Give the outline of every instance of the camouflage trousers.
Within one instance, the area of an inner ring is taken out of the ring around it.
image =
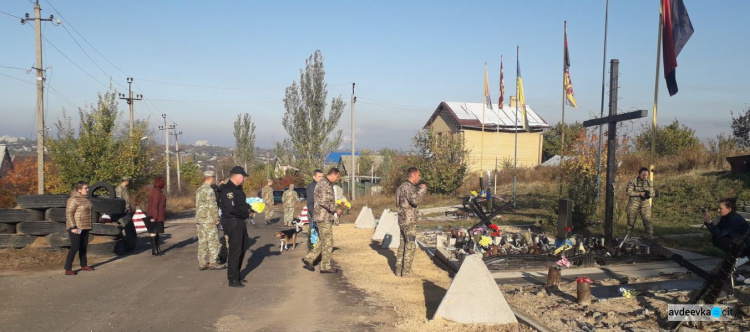
[[[331,258],[334,244],[333,239],[332,222],[327,221],[317,223],[319,234],[319,241],[315,247],[308,252],[304,259],[307,262],[314,262],[320,254],[322,256],[320,267],[321,270],[331,270]]]
[[[636,220],[639,215],[640,215],[644,228],[649,237],[653,237],[653,229],[651,221],[651,203],[647,200],[630,200],[626,208],[627,216],[627,234],[630,234],[635,226]]]
[[[417,224],[410,224],[406,225],[399,225],[401,233],[400,240],[400,244],[397,251],[396,275],[400,276],[404,274],[412,273],[412,264],[416,248],[416,244]]]
[[[294,217],[294,209],[293,207],[289,208],[284,207],[284,216],[283,218],[285,226],[290,226],[292,225],[292,221]]]
[[[217,226],[212,223],[197,223],[198,247],[198,259],[199,265],[208,264],[217,262],[220,248],[221,246],[218,235]],[[208,260],[205,258],[208,254]]]

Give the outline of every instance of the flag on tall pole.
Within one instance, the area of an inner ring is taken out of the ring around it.
[[[675,95],[678,91],[676,80],[677,57],[693,33],[694,30],[685,6],[683,0],[662,0],[662,8],[663,28],[662,32],[664,73],[667,86],[670,96]]]
[[[516,113],[518,108],[518,104],[522,105],[521,106],[522,115],[523,129],[527,131],[530,130],[526,111],[525,106],[525,99],[524,95],[522,77],[521,75],[520,62],[518,58],[518,52],[517,54],[517,84],[518,94],[516,108]]]
[[[504,93],[504,79],[503,68],[502,55],[501,57],[500,76],[500,81],[499,85],[500,93],[498,105],[499,109],[503,109]]]
[[[570,63],[566,29],[565,27],[564,38],[564,86],[566,98],[569,105],[575,108],[577,108],[576,100],[575,100],[572,83],[570,76]]]
[[[485,62],[484,83],[484,97],[485,103],[490,110],[494,109],[493,108],[491,99],[490,94],[488,79],[487,71],[486,66],[486,62]]]

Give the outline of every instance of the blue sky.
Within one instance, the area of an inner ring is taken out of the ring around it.
[[[552,125],[561,119],[563,21],[567,20],[572,79],[579,109],[567,108],[566,121],[582,121],[598,115],[600,111],[605,0],[551,1],[127,1],[41,0],[43,18],[54,13],[87,53],[88,57],[63,27],[44,23],[44,66],[51,66],[47,81],[53,90],[46,98],[48,127],[61,116],[63,107],[70,111],[96,100],[97,93],[106,90],[111,76],[119,92],[126,92],[126,76],[135,77],[134,92],[143,94],[147,100],[135,103],[137,118],[149,118],[154,128],[162,122],[162,112],[184,133],[181,140],[188,142],[204,139],[215,145],[233,146],[232,123],[239,113],[249,112],[256,124],[256,145],[267,148],[288,136],[282,125],[284,88],[297,79],[307,57],[319,48],[324,55],[330,98],[341,95],[348,105],[339,125],[349,142],[351,82],[357,82],[356,146],[373,149],[388,147],[408,149],[415,132],[421,128],[441,101],[482,102],[484,62],[488,67],[492,99],[498,100],[499,58],[504,57],[506,100],[515,92],[515,51],[518,44],[527,103]],[[675,119],[695,129],[698,136],[705,139],[730,130],[730,112],[747,109],[750,76],[744,62],[750,52],[750,33],[744,24],[750,2],[740,0],[715,2],[684,0],[696,31],[678,58],[677,81],[681,92],[670,98],[660,72],[659,121],[663,125]],[[607,57],[620,59],[619,110],[652,109],[658,27],[659,0],[611,0]],[[0,135],[35,137],[36,124],[34,75],[20,69],[0,68]],[[35,60],[34,29],[0,12],[0,67],[31,68]],[[0,11],[19,17],[34,10],[28,0],[5,0],[0,3]],[[627,132],[634,135],[646,119],[627,124]],[[119,104],[126,117],[127,104]]]

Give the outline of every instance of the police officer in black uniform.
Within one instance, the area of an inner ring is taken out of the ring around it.
[[[225,233],[228,237],[229,241],[228,264],[227,274],[229,283],[229,287],[245,287],[240,272],[246,249],[247,239],[247,235],[246,221],[252,214],[250,206],[246,201],[246,196],[243,190],[242,185],[248,175],[243,168],[239,166],[235,166],[230,172],[230,180],[221,188],[220,199],[220,207],[222,212],[221,219],[221,223]]]

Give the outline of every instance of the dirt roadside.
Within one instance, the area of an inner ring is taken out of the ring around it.
[[[282,331],[323,331],[336,330],[381,331],[395,330],[396,313],[391,309],[384,307],[379,300],[348,285],[342,275],[323,275],[302,270],[300,260],[305,253],[304,246],[280,254],[277,240],[273,235],[281,226],[254,225],[248,229],[251,240],[243,270],[249,283],[244,289],[227,288],[226,271],[201,271],[197,270],[195,228],[191,217],[168,222],[164,257],[152,257],[144,237],[140,239],[138,252],[130,255],[101,260],[92,265],[98,270],[91,272],[82,271],[76,276],[65,276],[59,260],[34,265],[20,264],[12,270],[4,268],[0,278],[0,330],[7,331],[155,330]],[[299,245],[305,240],[304,236],[297,240]]]

